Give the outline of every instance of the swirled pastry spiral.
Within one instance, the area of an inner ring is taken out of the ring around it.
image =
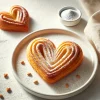
[[[14,5],[16,6],[12,6],[10,10],[10,12],[0,12],[0,29],[8,31],[19,31],[23,32],[28,31],[29,27],[29,15],[26,9],[18,5]]]
[[[83,54],[82,50],[79,45],[73,42],[68,41],[61,43],[58,47],[57,49],[56,47],[53,43],[53,42],[48,39],[44,38],[37,38],[35,39],[28,45],[27,50],[27,58],[29,62],[36,72],[48,83],[54,83],[59,80],[66,76],[75,70],[82,62],[83,58]]]

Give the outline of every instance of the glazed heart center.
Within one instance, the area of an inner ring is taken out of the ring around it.
[[[67,41],[62,43],[56,48],[54,44],[52,44],[54,43],[45,39],[46,40],[42,40],[44,41],[37,39],[39,40],[34,41],[31,46],[31,51],[32,57],[34,60],[36,64],[38,64],[39,67],[46,71],[50,72],[50,73],[58,70],[58,71],[65,67],[66,67],[70,64],[74,62],[74,60],[79,58],[79,56],[78,56],[80,52],[78,51],[80,50],[78,45],[75,43]]]

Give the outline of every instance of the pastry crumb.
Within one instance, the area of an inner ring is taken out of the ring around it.
[[[4,78],[8,79],[9,78],[7,73],[5,73],[4,76]]]
[[[26,74],[31,77],[33,75],[30,73],[30,72]]]
[[[6,90],[9,94],[10,93],[12,92],[11,88],[6,88]]]
[[[67,89],[69,86],[69,84],[67,82],[65,86],[66,86]]]
[[[40,83],[36,80],[35,82],[34,80],[34,84],[37,85]]]
[[[22,63],[20,64],[25,65],[25,62],[23,61],[20,62]]]
[[[4,99],[4,97],[1,93],[0,95],[0,98],[3,99]]]
[[[77,73],[76,78],[80,79],[80,74],[79,76]]]

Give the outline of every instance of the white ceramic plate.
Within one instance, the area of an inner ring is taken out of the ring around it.
[[[98,61],[96,53],[94,49],[90,43],[85,39],[74,33],[68,31],[57,29],[45,29],[47,30],[42,30],[35,32],[31,33],[21,40],[15,49],[15,50],[12,57],[12,64],[14,75],[15,77],[24,88],[26,90],[32,94],[33,94],[40,97],[50,99],[61,99],[70,97],[79,93],[85,89],[92,81],[95,75],[97,69]],[[77,69],[72,73],[66,77],[54,84],[48,84],[42,80],[38,74],[33,70],[31,66],[27,60],[26,54],[26,50],[27,46],[32,39],[36,38],[37,37],[44,37],[49,39],[53,41],[57,47],[61,42],[66,41],[73,41],[80,45],[82,49],[84,54],[84,58],[83,62],[78,69]],[[35,85],[33,82],[38,79],[39,85]],[[32,74],[32,77],[28,77],[27,74],[29,72],[33,73]],[[25,66],[21,65],[21,61],[23,61],[25,62]],[[69,85],[69,87],[67,89],[65,85],[67,82]],[[76,75],[80,75],[80,78],[77,78]]]

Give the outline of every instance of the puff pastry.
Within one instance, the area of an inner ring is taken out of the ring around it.
[[[29,15],[26,9],[18,5],[14,5],[16,6],[12,6],[9,12],[0,12],[0,29],[8,31],[19,31],[24,32],[28,31],[29,27]]]
[[[64,42],[59,45],[57,49],[53,42],[48,39],[44,38],[37,38],[30,42],[30,43],[27,48],[27,58],[29,62],[35,71],[48,83],[54,83],[59,80],[66,76],[72,72],[82,63],[83,59],[83,54],[82,50],[79,45],[73,42],[67,41]]]

